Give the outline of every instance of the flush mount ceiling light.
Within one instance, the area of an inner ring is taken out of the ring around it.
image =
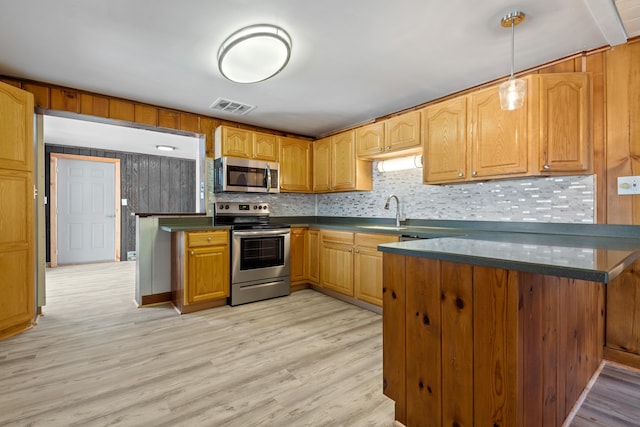
[[[514,78],[514,62],[515,50],[514,46],[515,32],[515,27],[525,20],[525,14],[518,11],[510,13],[502,18],[501,22],[501,26],[506,28],[510,27],[512,31],[511,44],[511,72],[510,77],[507,81],[500,85],[499,89],[500,101],[502,110],[514,110],[522,107],[524,103],[526,88],[526,81]]]
[[[266,24],[259,24],[246,27],[234,33],[225,40],[218,51],[218,67],[223,76],[232,81],[239,83],[254,83],[268,79],[279,73],[288,63],[291,52],[291,39],[287,32],[277,26]]]
[[[165,145],[156,145],[156,148],[161,151],[174,151],[176,148],[177,147]]]

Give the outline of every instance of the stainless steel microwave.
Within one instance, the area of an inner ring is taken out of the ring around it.
[[[221,157],[214,160],[214,169],[213,173],[214,183],[214,192],[239,192],[280,193],[279,180],[279,163],[230,157]]]

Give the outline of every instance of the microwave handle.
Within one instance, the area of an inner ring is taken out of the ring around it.
[[[271,188],[272,180],[271,176],[271,172],[268,163],[265,168],[265,174],[266,188],[267,192],[269,192]]]

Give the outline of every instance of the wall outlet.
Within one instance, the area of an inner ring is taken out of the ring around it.
[[[640,194],[640,176],[627,176],[623,177],[618,177],[618,195],[629,195]]]
[[[127,260],[131,261],[136,260],[136,251],[127,251]]]

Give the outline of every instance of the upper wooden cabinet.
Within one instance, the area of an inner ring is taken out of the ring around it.
[[[309,193],[313,191],[313,143],[309,141],[285,137],[279,137],[280,153],[280,188],[281,192],[298,192]]]
[[[356,137],[357,153],[358,157],[374,157],[384,152],[385,148],[385,122],[377,122],[356,129]]]
[[[503,111],[500,107],[497,85],[426,107],[423,114],[424,141],[423,176],[426,184],[523,176],[544,175],[556,173],[589,173],[591,166],[592,147],[589,122],[590,102],[590,92],[589,75],[585,73],[558,73],[527,76],[527,96],[524,108],[512,111]]]
[[[421,146],[420,130],[421,113],[420,109],[412,112],[406,113],[386,120],[385,125],[385,152],[392,152],[403,151],[409,149],[419,149]]]
[[[364,191],[372,190],[372,162],[356,158],[355,141],[355,131],[348,131],[318,140],[314,143],[313,156],[313,183],[314,192]]]
[[[540,101],[539,105],[540,115],[540,130],[539,171],[543,173],[589,172],[592,168],[591,163],[592,150],[590,124],[591,89],[589,75],[585,73],[562,73],[560,74],[540,74],[539,79]]]
[[[262,160],[273,162],[278,162],[279,158],[279,143],[278,138],[274,135],[257,132],[253,132],[252,139],[252,151],[251,156],[253,159]]]
[[[467,156],[467,97],[459,97],[427,107],[423,112],[423,126],[425,138],[423,157],[423,173],[425,182],[439,182],[444,181],[451,182],[468,179],[466,160]]]
[[[417,110],[409,113],[399,115],[386,120],[361,127],[356,130],[356,135],[357,153],[359,157],[370,159],[391,157],[406,153],[407,154],[421,150],[421,111]]]
[[[277,162],[279,158],[278,138],[274,135],[221,125],[216,128],[214,138],[214,154],[215,158],[226,156],[236,157]]]
[[[498,85],[471,93],[468,103],[471,134],[469,139],[471,156],[470,169],[472,178],[485,179],[489,177],[523,175],[528,173],[528,146],[529,140],[527,135],[529,112],[527,104],[521,108],[511,111],[501,110]],[[527,97],[531,102],[531,79],[527,79],[528,92]]]

